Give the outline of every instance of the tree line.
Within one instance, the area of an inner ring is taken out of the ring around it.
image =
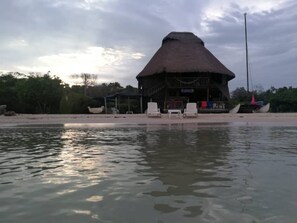
[[[258,101],[263,102],[263,104],[270,103],[270,111],[273,112],[297,112],[297,88],[289,87],[284,87],[278,88],[272,87],[269,89],[265,91],[261,88],[252,92],[247,92],[244,87],[240,87],[231,92],[231,103],[234,105],[239,103],[243,103],[250,102],[253,94],[257,102]]]
[[[118,82],[100,84],[96,86],[96,76],[89,74],[81,74],[72,76],[81,80],[81,84],[70,86],[57,77],[51,77],[49,74],[31,73],[27,75],[16,72],[0,73],[0,105],[7,105],[7,110],[12,110],[18,113],[27,113],[36,114],[40,113],[57,114],[73,114],[88,113],[87,107],[97,107],[105,105],[103,97],[125,91],[131,94],[138,94],[138,89],[129,85],[125,87],[121,86]],[[242,86],[232,91],[230,103],[234,105],[240,103],[250,102],[253,93],[257,101],[262,101],[264,105],[270,101],[271,107],[271,112],[297,112],[297,88],[289,87],[284,87],[278,88],[272,87],[266,91],[260,87],[256,90],[252,92],[247,92]],[[127,99],[122,99],[120,106],[121,113],[128,110],[128,102],[133,111],[139,112],[139,105],[137,100],[127,102]],[[109,107],[114,106],[114,102],[109,102]]]
[[[11,110],[17,113],[42,114],[75,114],[88,113],[87,107],[98,107],[104,105],[104,101],[103,97],[109,95],[124,91],[128,91],[132,94],[138,94],[138,89],[129,85],[125,87],[121,86],[118,82],[108,83],[97,85],[89,79],[94,78],[94,75],[82,74],[77,77],[81,77],[82,81],[81,85],[76,85],[70,86],[57,77],[51,77],[49,74],[31,73],[27,75],[16,72],[0,73],[0,105],[7,105],[7,110]],[[127,103],[123,100],[121,105],[128,107]],[[134,105],[132,100],[132,106]]]

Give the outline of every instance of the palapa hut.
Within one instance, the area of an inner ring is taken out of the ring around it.
[[[236,76],[229,70],[204,46],[204,42],[192,33],[188,32],[171,32],[162,40],[162,45],[149,62],[137,76],[139,91],[147,101],[156,101],[160,107],[164,112],[168,109],[182,109],[186,102],[195,102],[199,103],[199,107],[213,109],[225,109],[224,104],[230,97],[229,93],[228,82]]]

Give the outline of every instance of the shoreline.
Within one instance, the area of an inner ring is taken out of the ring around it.
[[[256,125],[274,123],[278,125],[284,125],[297,126],[297,113],[248,113],[250,114],[239,113],[235,114],[226,113],[222,114],[198,114],[198,118],[180,118],[176,116],[169,119],[168,114],[162,114],[162,118],[149,118],[144,114],[18,114],[15,116],[0,116],[0,127],[24,125],[45,124],[104,124],[175,124],[197,124],[202,123],[206,124],[235,123],[241,124],[244,123],[248,123]]]

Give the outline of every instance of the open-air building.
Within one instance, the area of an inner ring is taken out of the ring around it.
[[[137,76],[139,92],[143,97],[144,102],[149,101],[155,101],[162,110],[166,112],[167,109],[183,109],[186,102],[194,102],[198,103],[199,111],[226,111],[225,105],[230,97],[228,82],[236,76],[228,69],[204,46],[204,42],[194,34],[189,32],[171,32],[162,40],[162,45],[141,72]]]

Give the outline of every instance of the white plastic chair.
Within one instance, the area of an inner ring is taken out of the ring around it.
[[[198,115],[197,104],[195,103],[187,103],[186,108],[184,110],[184,117],[197,117]]]
[[[160,109],[158,107],[156,102],[148,102],[147,112],[147,116],[150,117],[161,117]]]

